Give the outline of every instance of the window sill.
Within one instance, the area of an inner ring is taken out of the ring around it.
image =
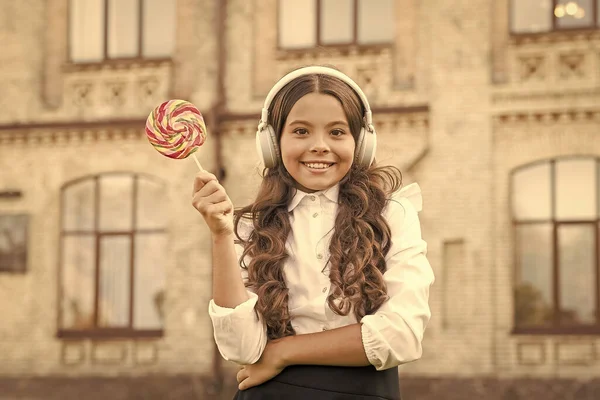
[[[330,57],[335,56],[362,55],[374,55],[391,51],[394,46],[390,43],[385,43],[383,44],[354,44],[318,46],[303,48],[289,48],[278,47],[276,57],[279,60],[301,58],[307,56],[315,57],[324,56]]]
[[[600,326],[575,326],[553,327],[516,327],[511,331],[511,335],[562,335],[560,336],[569,335],[596,335],[600,336]]]
[[[547,43],[567,41],[571,41],[575,39],[581,39],[589,41],[600,39],[600,27],[596,28],[574,28],[532,33],[521,33],[509,32],[510,42],[517,45],[535,43]]]
[[[172,58],[158,58],[154,59],[146,58],[127,58],[125,59],[111,59],[95,62],[76,62],[70,61],[63,65],[63,71],[67,72],[88,71],[95,71],[108,69],[125,70],[141,67],[156,67],[173,64]]]
[[[83,330],[59,330],[56,336],[60,339],[109,339],[154,338],[160,338],[164,336],[164,330],[161,329],[157,330],[137,330],[113,328],[114,329]]]

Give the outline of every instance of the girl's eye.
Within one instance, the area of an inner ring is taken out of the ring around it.
[[[302,128],[298,128],[293,131],[293,132],[299,135],[304,135],[308,133],[308,131],[306,129]]]
[[[331,131],[331,134],[334,136],[338,137],[343,135],[346,133],[342,130],[338,129]]]

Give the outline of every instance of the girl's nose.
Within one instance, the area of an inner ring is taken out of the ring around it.
[[[311,152],[320,153],[326,153],[330,151],[330,148],[323,135],[315,135],[313,140],[311,144]]]

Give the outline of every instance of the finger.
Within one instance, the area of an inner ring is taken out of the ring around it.
[[[206,212],[210,215],[229,214],[233,211],[233,207],[230,201],[224,201],[223,202],[215,204],[211,204],[206,207]]]
[[[238,384],[242,382],[244,380],[248,378],[248,374],[246,370],[242,368],[237,374],[236,377]]]
[[[226,193],[226,192],[223,186],[217,181],[212,180],[214,181],[210,181],[203,186],[197,193],[198,193],[205,197],[215,192],[220,191],[224,193]]]
[[[246,378],[239,383],[238,388],[240,391],[246,390],[252,387],[257,386],[258,383],[254,381],[253,382],[251,378]]]
[[[217,179],[215,175],[210,173],[206,171],[201,171],[196,174],[194,181],[193,188],[193,193],[195,193],[201,189],[205,184],[211,181],[217,181]]]
[[[229,213],[233,211],[233,206],[229,199],[226,196],[223,200],[219,201],[212,202],[206,198],[199,198],[193,200],[192,204],[200,213],[204,215],[225,214]]]
[[[202,190],[195,194],[192,199],[192,204],[200,203],[202,202],[206,204],[215,204],[219,203],[223,201],[229,200],[226,193],[223,191],[217,191],[211,194],[206,196],[202,194]]]

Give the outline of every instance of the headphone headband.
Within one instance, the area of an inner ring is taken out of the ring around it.
[[[321,66],[310,66],[297,69],[289,73],[280,79],[270,90],[265,100],[261,115],[261,119],[259,125],[259,131],[268,124],[268,110],[272,101],[277,93],[286,85],[295,79],[301,76],[315,74],[319,74],[331,76],[338,78],[352,88],[360,98],[365,108],[365,124],[372,132],[372,113],[366,96],[357,84],[349,77],[343,73],[333,68]]]

